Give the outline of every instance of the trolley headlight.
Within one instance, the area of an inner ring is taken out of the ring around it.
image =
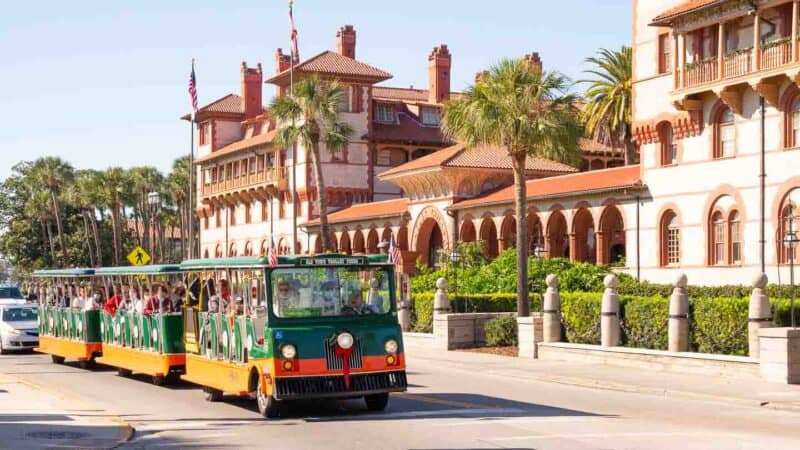
[[[339,334],[336,339],[337,345],[341,348],[345,350],[349,349],[353,346],[354,340],[352,334],[346,332],[342,332],[344,333]]]
[[[280,349],[282,357],[285,359],[294,359],[297,353],[296,348],[294,345],[290,344],[285,344]]]
[[[386,353],[393,354],[397,353],[399,346],[397,341],[393,339],[390,339],[385,342],[385,346],[384,346]]]

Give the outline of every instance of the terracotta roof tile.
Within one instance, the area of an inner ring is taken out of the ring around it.
[[[277,132],[276,130],[270,130],[249,138],[234,142],[216,151],[195,160],[195,163],[200,163],[212,160],[231,154],[240,150],[268,144],[272,142]]]
[[[674,7],[660,14],[660,15],[653,19],[653,23],[663,23],[680,15],[688,13],[704,7],[710,6],[715,3],[721,3],[727,0],[689,0]]]
[[[623,167],[601,170],[530,180],[526,183],[528,200],[543,198],[564,197],[577,194],[625,188],[638,188],[642,186],[639,164]],[[514,202],[514,187],[510,186],[474,198],[462,201],[453,205],[452,209],[461,209],[469,207],[490,204]]]
[[[399,100],[413,102],[425,102],[429,100],[429,91],[421,89],[376,86],[372,88],[372,97],[376,99],[391,100]]]
[[[511,159],[504,150],[496,147],[485,146],[479,148],[467,149],[463,143],[454,145],[396,167],[380,174],[381,178],[394,176],[401,173],[405,173],[413,171],[438,167],[457,167],[483,169],[512,169]],[[528,157],[526,165],[526,170],[534,172],[555,172],[564,173],[574,172],[578,170],[566,164],[540,158]]]
[[[403,214],[407,211],[409,200],[406,198],[393,199],[375,202],[355,204],[351,206],[332,213],[328,214],[328,219],[330,223],[339,223],[343,222],[367,220],[375,218],[391,216],[399,216]],[[319,220],[315,219],[304,224],[306,226],[313,226],[319,224]]]
[[[387,80],[393,76],[391,74],[382,70],[367,64],[331,51],[325,51],[300,63],[294,67],[295,72],[313,73],[317,73],[336,76],[347,76],[367,79],[376,82]],[[275,75],[265,82],[278,84],[284,79],[289,77],[290,70],[287,70]]]
[[[441,134],[439,127],[423,125],[418,121],[407,113],[403,112],[397,113],[398,123],[392,124],[383,123],[375,121],[371,132],[364,136],[364,139],[379,141],[398,143],[420,145],[434,145],[441,146],[447,143]]]

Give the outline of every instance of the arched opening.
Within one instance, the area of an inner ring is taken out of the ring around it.
[[[576,212],[573,222],[572,233],[574,234],[574,238],[571,243],[574,247],[571,257],[574,261],[596,263],[596,250],[595,229],[592,216],[588,209],[582,208]]]
[[[516,220],[514,216],[510,214],[505,216],[501,225],[501,246],[499,250],[504,251],[508,249],[516,247]]]
[[[463,221],[459,234],[460,234],[460,240],[463,242],[475,242],[477,238],[477,235],[474,224],[472,220],[468,218]]]
[[[393,238],[392,228],[387,224],[384,228],[381,234],[381,244],[385,243],[386,247],[383,247],[382,253],[388,252],[388,247],[391,242]],[[395,247],[397,244],[395,240]]]
[[[268,244],[267,240],[262,240],[260,247],[259,256],[266,256],[268,253]]]
[[[235,243],[231,243],[229,249],[228,256],[230,257],[234,257],[238,256],[237,251],[236,245]]]
[[[795,248],[793,254],[791,249],[787,248],[784,241],[789,232],[793,232],[800,237],[800,188],[795,188],[788,193],[781,202],[779,226],[777,241],[779,260],[780,264],[789,264],[791,260],[795,264],[800,263],[800,244]]]
[[[366,250],[367,254],[378,254],[378,248],[379,240],[377,230],[374,228],[370,229],[367,237]]]
[[[203,254],[204,259],[208,259],[209,257],[209,253],[208,249],[205,249],[204,252],[204,256]]]
[[[733,112],[728,106],[717,106],[712,113],[711,120],[713,127],[713,136],[714,140],[713,147],[713,158],[723,158],[735,156],[736,150],[736,138],[735,117]]]
[[[317,235],[314,239],[314,253],[317,254],[323,253],[323,249],[322,240],[321,236]]]
[[[222,246],[219,244],[217,244],[215,250],[215,258],[219,258],[223,257],[223,253]]]
[[[481,223],[480,232],[480,239],[484,244],[484,252],[488,258],[496,258],[498,254],[498,243],[496,226],[492,217],[485,217]]]
[[[662,266],[679,265],[681,261],[680,234],[680,228],[678,218],[675,212],[671,210],[667,210],[662,216],[660,223],[660,262]]]
[[[532,256],[536,256],[536,248],[539,247],[543,252],[545,248],[544,236],[542,224],[537,214],[533,213],[530,213],[527,218],[529,253]]]
[[[599,226],[599,230],[596,237],[597,245],[597,262],[600,264],[611,264],[623,262],[626,255],[625,251],[626,245],[623,219],[619,209],[615,206],[607,206],[602,213]]]
[[[363,232],[361,229],[356,229],[354,235],[352,245],[352,254],[364,254],[366,249],[365,248],[365,244]]]
[[[660,142],[660,165],[662,166],[673,165],[677,163],[678,156],[677,145],[676,140],[675,142],[672,126],[669,122],[665,121],[658,124],[657,131]]]
[[[430,267],[439,267],[439,254],[443,249],[443,235],[438,223],[435,219],[429,217],[423,222],[418,235],[416,244],[416,248],[422,263]]]
[[[288,252],[286,252],[287,247],[284,238],[280,238],[278,241],[277,248],[278,255],[284,255]]]
[[[567,239],[567,225],[565,217],[561,211],[555,211],[550,214],[547,225],[547,230],[545,244],[548,257],[555,258],[569,258],[569,247]]]
[[[349,232],[345,229],[341,234],[339,242],[339,252],[343,254],[348,254],[348,255],[352,253],[351,245],[351,241],[349,236]]]
[[[252,243],[248,241],[245,246],[244,251],[244,256],[253,256],[253,248]]]

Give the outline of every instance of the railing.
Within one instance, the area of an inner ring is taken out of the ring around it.
[[[741,50],[725,56],[723,60],[724,72],[724,78],[732,78],[747,74],[751,71],[752,61],[752,49],[747,49],[745,50]]]
[[[253,187],[262,184],[272,184],[286,179],[286,167],[276,167],[276,168],[241,176],[231,179],[207,184],[202,187],[202,195],[210,195],[229,191],[246,187]]]
[[[760,69],[770,69],[782,66],[791,62],[791,54],[792,44],[790,40],[785,40],[778,43],[768,44],[769,45],[761,50],[760,63]]]
[[[686,83],[687,87],[691,87],[712,82],[717,79],[717,69],[718,65],[716,59],[712,60],[709,60],[697,62],[690,66],[687,66],[686,73]]]

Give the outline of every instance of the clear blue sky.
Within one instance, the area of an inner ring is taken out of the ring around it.
[[[70,2],[52,0],[39,2],[12,2],[4,6],[0,24],[0,181],[9,175],[12,164],[44,155],[58,155],[83,168],[150,164],[167,171],[173,159],[188,152],[188,124],[177,118],[188,110],[187,80],[191,58],[196,58],[200,104],[206,103],[230,92],[239,92],[239,63],[262,63],[267,73],[274,71],[274,51],[278,47],[288,48],[287,2],[283,0],[239,1],[185,0],[127,2],[86,0]],[[503,57],[513,57],[538,50],[547,69],[557,69],[576,79],[581,73],[583,59],[600,47],[616,48],[631,41],[631,1],[621,0],[501,1],[411,0],[389,1],[358,0],[296,0],[295,11],[301,58],[335,47],[335,33],[340,25],[353,24],[357,31],[357,58],[394,74],[385,86],[427,86],[427,54],[433,46],[446,42],[453,56],[452,89],[460,89],[472,81],[475,73]],[[272,88],[265,86],[264,103],[272,96]]]

